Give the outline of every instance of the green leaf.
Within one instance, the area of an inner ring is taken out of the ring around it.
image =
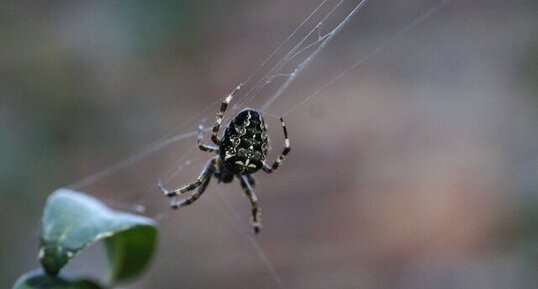
[[[143,270],[151,258],[156,243],[157,235],[155,222],[151,219],[136,215],[113,211],[94,198],[85,194],[67,189],[60,189],[51,194],[47,201],[42,218],[39,258],[46,273],[52,276],[56,275],[65,264],[84,248],[101,239],[106,239],[107,251],[111,267],[110,278],[110,284],[135,276]]]
[[[132,278],[141,271],[140,260],[148,260],[152,257],[153,248],[142,249],[148,246],[148,244],[154,244],[156,238],[155,229],[152,227],[143,227],[141,226],[135,230],[128,230],[121,233],[115,237],[106,239],[106,247],[110,263],[112,268],[111,273],[110,280],[122,280]]]
[[[90,280],[83,279],[69,280],[59,277],[55,277],[43,274],[43,273],[37,271],[25,274],[18,279],[13,286],[12,289],[104,289],[100,285]]]

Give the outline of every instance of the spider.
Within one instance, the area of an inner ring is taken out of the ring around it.
[[[290,142],[288,138],[286,126],[282,117],[280,119],[284,135],[284,149],[270,167],[265,161],[268,149],[268,137],[265,122],[260,111],[247,108],[235,115],[226,128],[223,136],[219,139],[218,135],[225,111],[233,96],[242,88],[240,83],[223,101],[219,111],[216,115],[216,121],[212,130],[211,140],[216,146],[203,143],[203,121],[199,126],[197,143],[201,151],[218,154],[208,161],[198,178],[193,182],[173,190],[166,190],[159,180],[158,187],[163,194],[171,199],[171,207],[175,209],[192,204],[203,194],[209,183],[212,176],[224,183],[229,183],[233,181],[234,177],[238,179],[252,207],[252,226],[255,233],[259,233],[261,228],[261,213],[256,195],[253,189],[256,181],[252,175],[261,169],[266,173],[271,173],[277,169],[290,150]],[[189,197],[179,201],[177,197],[182,194],[193,190],[196,191]]]

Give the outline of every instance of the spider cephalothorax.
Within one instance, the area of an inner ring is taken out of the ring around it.
[[[198,199],[205,190],[212,176],[224,183],[230,183],[235,176],[240,182],[242,187],[252,206],[252,222],[255,233],[259,232],[261,227],[260,214],[257,198],[252,188],[256,184],[252,174],[261,169],[266,173],[270,173],[276,170],[290,150],[290,145],[285,124],[282,118],[280,118],[285,138],[284,149],[270,167],[265,162],[269,142],[264,120],[260,112],[249,108],[243,110],[234,117],[226,128],[223,136],[219,140],[218,135],[225,111],[236,92],[240,90],[241,84],[233,92],[228,95],[222,103],[219,111],[216,116],[216,122],[212,130],[212,141],[216,146],[207,145],[203,143],[203,126],[199,125],[198,142],[199,148],[204,151],[217,153],[217,155],[209,160],[204,169],[196,181],[185,186],[170,191],[164,188],[162,184],[158,183],[159,189],[167,196],[172,198],[171,205],[174,209],[191,204]],[[179,201],[177,196],[192,190],[196,191],[189,197]]]

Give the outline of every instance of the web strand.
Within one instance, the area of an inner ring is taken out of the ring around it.
[[[304,61],[300,63],[297,67],[291,74],[288,79],[284,82],[273,96],[260,108],[262,111],[266,111],[286,90],[291,84],[308,66],[318,55],[329,43],[345,26],[352,18],[369,0],[361,0],[354,8],[346,17],[343,21],[338,24],[334,29],[327,34],[328,35],[319,45]]]
[[[279,74],[282,75],[291,75],[289,74],[279,73],[296,55],[301,54],[297,52],[310,37],[314,33],[319,30],[323,26],[323,22],[327,20],[336,10],[343,2],[345,0],[341,0],[328,12],[327,12],[314,28],[313,28],[279,61],[270,69],[268,73],[263,76],[256,84],[253,88],[246,93],[244,102],[240,103],[240,106],[251,101],[257,96],[262,88],[267,84],[271,82],[275,75]],[[326,2],[324,2],[314,11],[316,11]],[[307,18],[309,19],[314,15],[312,14]],[[305,21],[300,25],[304,25]]]
[[[290,35],[264,60],[255,73],[254,73],[244,82],[246,83],[260,70],[281,50],[302,27],[319,11],[319,9],[323,7],[328,0],[324,0],[314,9]],[[251,90],[246,93],[246,95],[250,95],[248,94],[253,90]]]
[[[157,142],[146,149],[116,164],[97,173],[72,184],[68,185],[69,188],[76,189],[81,189],[88,186],[93,184],[103,179],[112,175],[117,172],[125,169],[136,163],[141,160],[155,153],[176,142],[195,136],[198,133],[194,131],[181,134],[170,138],[160,142]]]
[[[250,226],[232,209],[228,203],[222,196],[220,192],[216,192],[219,199],[219,203],[215,206],[221,215],[225,217],[228,216],[232,217],[233,222],[229,222],[234,228],[238,234],[242,235],[247,240],[254,250],[260,260],[264,265],[271,276],[273,280],[280,289],[284,288],[282,283],[282,279],[276,270],[273,264],[263,249],[260,245],[258,239],[254,236],[245,234],[243,229]],[[223,212],[222,207],[225,207],[225,212]]]
[[[397,40],[411,31],[417,26],[427,20],[435,14],[441,9],[448,5],[453,0],[442,0],[425,12],[420,15],[414,20],[387,40],[383,42],[371,52],[353,64],[342,71],[335,77],[327,82],[318,89],[309,95],[305,96],[299,103],[290,109],[283,113],[283,117],[293,112],[317,96],[340,79],[352,71],[358,68],[358,67],[384,49],[388,47]]]

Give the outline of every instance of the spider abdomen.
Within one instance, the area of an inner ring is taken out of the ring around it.
[[[251,174],[262,168],[265,160],[268,148],[268,138],[264,121],[261,115],[258,111],[251,109],[244,109],[233,118],[227,127],[221,140],[219,150],[221,160],[225,167],[236,174]]]

